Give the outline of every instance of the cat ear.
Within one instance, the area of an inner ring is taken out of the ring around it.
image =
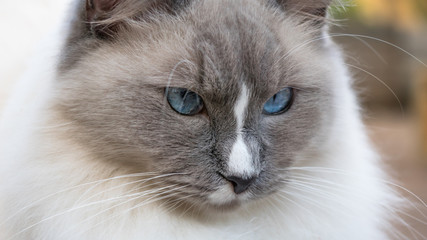
[[[112,36],[126,19],[142,17],[151,12],[161,11],[165,11],[172,14],[173,13],[181,8],[185,7],[189,2],[189,0],[86,0],[85,15],[85,20],[89,25],[91,30],[94,35],[104,37]]]
[[[109,36],[113,36],[116,31],[118,26],[120,25],[120,21],[116,17],[117,13],[123,6],[124,2],[130,2],[127,0],[86,0],[85,11],[84,17],[83,21],[85,21],[90,31],[94,36],[102,38],[108,38]]]
[[[327,13],[327,10],[332,1],[333,0],[277,0],[278,3],[283,7],[285,11],[297,14],[301,16],[305,21],[310,21],[316,24],[323,24],[325,21]]]
[[[121,0],[86,0],[86,17],[88,22],[92,22],[106,17],[117,5],[120,1]]]

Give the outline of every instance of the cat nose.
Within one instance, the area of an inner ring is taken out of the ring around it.
[[[247,190],[248,187],[252,184],[255,179],[255,177],[245,178],[245,179],[240,177],[234,176],[227,176],[229,177],[225,177],[228,181],[232,183],[234,189],[234,193],[239,194]]]

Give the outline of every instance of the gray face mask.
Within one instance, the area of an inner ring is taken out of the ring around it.
[[[276,4],[254,1],[248,8],[233,1],[223,5],[210,1],[185,1],[178,3],[162,3],[163,7],[144,5],[144,1],[128,1],[139,8],[131,8],[124,3],[113,7],[94,0],[94,5],[86,6],[86,17],[93,21],[84,25],[78,21],[74,23],[69,40],[64,50],[57,85],[59,94],[55,106],[61,115],[72,122],[73,138],[89,147],[94,155],[106,164],[118,165],[132,173],[155,172],[160,175],[170,174],[157,183],[159,187],[171,184],[181,186],[177,195],[191,195],[189,202],[217,207],[236,206],[248,200],[261,198],[274,192],[286,183],[287,168],[295,162],[301,153],[321,151],[321,146],[335,118],[335,80],[327,51],[323,41],[303,44],[320,35],[323,23],[287,13],[283,9],[296,7],[289,2]],[[227,202],[213,198],[218,191],[226,192]],[[139,21],[120,20],[129,14],[135,14]],[[326,3],[320,7],[316,11],[326,8]],[[132,9],[147,9],[136,12]],[[310,7],[303,11],[313,11]],[[102,10],[101,15],[95,13]]]

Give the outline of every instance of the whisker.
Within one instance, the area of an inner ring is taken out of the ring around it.
[[[313,220],[317,222],[317,224],[322,225],[325,227],[328,227],[324,224],[325,222],[320,219],[310,211],[306,209],[306,208],[289,198],[290,196],[286,197],[284,193],[278,193],[277,196],[284,199],[284,200],[288,201],[301,209],[309,215],[311,215],[311,219],[309,220]],[[302,224],[307,224],[307,222],[303,221],[303,219],[297,217],[301,223]],[[286,203],[282,202],[282,204],[289,205]],[[295,213],[294,216],[297,216]],[[333,231],[333,229],[330,230]]]
[[[136,174],[129,174],[117,176],[105,179],[93,181],[92,182],[84,183],[70,187],[61,190],[43,197],[20,209],[0,223],[0,227],[1,226],[5,224],[13,218],[24,211],[34,206],[35,206],[41,202],[55,196],[59,194],[68,192],[75,189],[93,184],[102,183],[109,181],[127,178],[142,177],[146,176],[147,175],[153,175],[157,173],[138,173]]]
[[[319,189],[315,189],[311,187],[306,186],[306,184],[313,185],[320,187],[332,189],[329,187],[311,183],[313,182],[308,182],[296,181],[301,184],[298,184],[299,188],[294,187],[290,184],[287,186],[295,188],[299,190],[307,192],[311,194],[315,194],[322,197],[327,194],[334,197],[328,199],[344,207],[348,207],[338,200],[339,195],[328,192],[324,192],[323,190]],[[411,218],[416,220],[420,220],[421,223],[426,223],[419,219],[396,208],[390,207],[383,204],[379,204],[389,211],[389,213],[395,216],[393,219],[398,221],[410,231],[412,236],[413,235],[424,237],[423,235],[411,226],[404,220],[399,217],[398,213],[404,214]],[[370,199],[366,197],[355,194],[351,191],[343,191],[345,192],[355,197],[364,199],[370,201]],[[302,196],[299,196],[299,199],[304,200],[308,203],[307,199]],[[338,187],[342,190],[345,188],[344,187],[336,184],[333,184]],[[295,184],[296,179],[292,179],[289,183]],[[286,192],[289,194],[296,194],[293,192]],[[311,180],[323,180],[321,179],[308,179]],[[328,208],[334,211],[337,211],[334,209]],[[393,232],[397,234],[396,230]],[[322,192],[322,195],[318,194]],[[419,237],[414,237],[417,239]],[[351,216],[352,215],[346,215]],[[309,178],[304,178],[307,179]],[[338,189],[333,189],[336,190]]]
[[[195,64],[193,63],[187,59],[183,59],[176,63],[175,65],[171,71],[169,75],[168,80],[166,86],[166,95],[165,93],[164,98],[163,103],[164,101],[163,108],[163,113],[167,104],[167,97],[168,89],[170,88],[174,74],[177,69],[181,64],[185,63],[193,65]]]
[[[292,203],[297,206],[303,210],[308,214],[315,218],[317,217],[313,214],[313,213],[309,211],[305,208],[296,202],[289,198],[281,194],[278,194],[278,196]]]
[[[412,201],[408,200],[407,202],[410,206],[411,204],[411,208],[415,209],[421,216],[427,219],[427,217],[424,212],[420,210]],[[394,183],[381,179],[375,179],[378,180],[385,184],[391,184],[396,187],[398,186],[404,189],[407,189]],[[317,181],[324,183],[326,183],[331,185],[335,185],[337,184],[323,179],[317,179]],[[391,188],[390,187],[390,191],[392,191],[401,199],[405,199],[405,198]],[[316,179],[312,176],[308,175],[305,175],[301,174],[304,176],[309,176],[311,180]],[[294,173],[294,175],[298,175],[298,173]],[[418,200],[421,200],[421,203],[423,203],[422,200],[420,199]],[[330,171],[330,169],[327,169],[327,171]],[[348,173],[353,175],[355,175],[352,173]],[[345,173],[339,173],[342,174],[347,174]],[[332,172],[327,172],[330,173]],[[355,176],[357,176],[356,174]]]
[[[355,37],[368,39],[378,41],[393,47],[408,55],[415,60],[425,67],[427,68],[427,64],[425,63],[417,57],[406,50],[388,41],[378,38],[370,36],[358,34],[346,34],[341,33],[337,34],[331,34],[332,37]]]
[[[355,34],[347,34],[341,33],[339,34],[331,34],[324,36],[315,38],[302,43],[291,49],[281,58],[276,63],[280,62],[279,61],[287,59],[288,57],[296,51],[314,42],[319,41],[325,39],[337,37],[351,37],[356,38],[354,37],[365,39],[369,39],[381,42],[388,45],[393,47],[405,53],[425,67],[427,68],[427,64],[408,51],[390,42],[377,38],[365,35]]]
[[[405,113],[402,102],[401,102],[399,98],[392,88],[385,83],[385,82],[375,75],[370,72],[366,70],[351,64],[346,63],[344,64],[350,67],[354,68],[365,73],[369,75],[375,79],[383,85],[393,94],[399,105],[402,116],[403,119],[405,117]]]
[[[45,218],[23,229],[10,237],[10,239],[13,239],[19,235],[29,230],[34,227],[52,219],[56,218],[65,214],[70,213],[77,210],[95,205],[102,203],[109,202],[115,200],[119,200],[125,197],[129,197],[127,196],[122,196],[118,197],[107,199],[102,200],[94,202],[80,206],[72,208],[67,210],[53,215]],[[134,195],[140,195],[138,194],[132,194]],[[138,196],[139,199],[140,196]]]
[[[131,211],[135,209],[154,202],[167,198],[168,198],[177,194],[179,193],[174,193],[166,195],[163,194],[165,194],[181,189],[188,186],[181,186],[183,187],[179,187],[176,189],[169,190],[157,195],[163,195],[165,196],[159,197],[161,198],[156,198],[156,196],[153,196],[145,200],[141,203],[133,207],[112,216],[98,223],[91,227],[91,229],[95,228],[105,222],[110,220],[123,214]],[[105,210],[100,213],[96,214],[97,215],[90,217],[92,218],[97,216],[102,213],[106,211],[111,210],[111,208]],[[86,222],[86,221],[90,219],[86,219],[86,220],[81,223]],[[116,207],[118,206],[114,206],[112,207]],[[87,231],[86,229],[85,232]]]
[[[291,167],[284,170],[298,170],[307,171],[329,173],[333,173],[345,175],[349,175],[358,177],[366,177],[362,175],[358,175],[353,172],[346,171],[342,169],[338,169],[323,167]],[[418,196],[414,193],[406,188],[397,184],[393,182],[389,181],[379,178],[372,178],[371,176],[371,179],[376,180],[400,189],[409,194],[416,199],[423,205],[423,207],[427,208],[427,204]]]
[[[105,189],[106,190],[97,193],[86,199],[87,200],[88,200],[97,196],[101,195],[106,192],[126,186],[138,183],[142,183],[141,184],[148,182],[148,181],[157,180],[157,179],[171,176],[180,175],[184,173],[171,173],[169,174],[165,174],[153,177],[146,179],[142,179],[125,183],[120,185]],[[102,183],[99,183],[94,186],[93,186],[84,192],[81,196],[76,202],[77,205],[84,197],[84,196],[96,187],[100,185]],[[150,186],[153,185],[152,183]],[[144,186],[147,187],[147,185]]]
[[[70,122],[54,125],[49,125],[36,128],[42,130],[48,129],[51,129],[60,128],[74,124],[73,123],[73,121],[70,121]]]
[[[339,200],[341,196],[337,193],[333,192],[331,192],[331,190],[335,191],[339,190],[341,193],[350,194],[357,198],[358,198],[362,197],[356,194],[355,195],[352,191],[348,191],[344,187],[337,185],[340,188],[334,188],[322,185],[316,184],[315,184],[310,181],[312,179],[305,178],[308,182],[304,181],[296,180],[294,175],[293,178],[289,181],[287,181],[288,185],[286,186],[293,188],[297,190],[303,191],[323,198],[344,207],[348,207],[347,205],[343,204],[343,202]],[[328,189],[328,191],[323,190],[325,189],[314,188],[316,187],[320,187]],[[334,211],[336,211],[335,209],[328,207],[330,209]],[[368,198],[363,198],[366,200],[371,200]],[[299,197],[307,198],[308,197],[302,196]],[[312,199],[307,199],[307,201],[311,200]],[[345,190],[347,191],[342,191]]]
[[[283,209],[279,208],[272,199],[267,198],[266,201],[276,210],[284,217],[286,217],[286,215],[283,211]],[[297,215],[292,212],[291,213],[301,224],[302,222],[302,221]],[[273,209],[269,208],[268,208],[272,215],[274,214]],[[291,209],[287,208],[288,211]]]
[[[300,175],[299,177],[294,174],[292,178],[294,178],[289,182],[295,182],[295,181],[299,182],[304,185],[309,184],[318,187],[329,189],[338,190],[345,193],[350,194],[355,197],[364,199],[368,201],[373,201],[369,198],[358,194],[353,193],[352,191],[348,191],[345,187],[333,182],[318,178],[315,178],[309,175],[300,174],[296,173],[296,175]],[[427,222],[403,211],[393,207],[389,206],[386,204],[378,203],[381,205],[387,210],[388,210],[390,214],[394,216],[394,220],[399,222],[411,232],[411,235],[415,235],[424,238],[424,236],[419,232],[407,223],[405,220],[401,219],[400,214],[404,215],[416,221],[425,225],[427,224]],[[308,192],[313,193],[319,194],[319,191],[323,191],[320,189],[315,189],[314,193],[312,189]],[[330,185],[328,186],[316,184],[312,182],[314,181],[323,183]],[[420,214],[425,217],[424,213],[420,211],[417,207],[413,205],[413,208],[417,209]],[[295,180],[295,178],[302,179],[308,181],[308,182],[303,181]],[[335,199],[330,199],[340,204],[342,203]],[[338,195],[329,193],[331,194],[329,195],[338,197]],[[307,177],[300,177],[302,176],[309,176]],[[330,186],[334,186],[334,188],[330,187]],[[304,190],[303,188],[299,190]],[[324,192],[327,193],[329,192]]]
[[[171,203],[171,202],[175,202],[173,205],[169,206],[166,210],[166,212],[171,212],[177,209],[182,206],[185,202],[186,199],[196,196],[198,194],[191,194],[182,197],[178,197],[177,195],[177,199],[173,200],[169,200],[165,202],[158,206],[161,208],[165,208],[163,207]],[[184,212],[184,213],[188,211],[188,209]]]
[[[125,201],[114,205],[106,209],[105,209],[90,217],[85,219],[85,220],[70,227],[68,231],[64,232],[63,235],[69,232],[80,225],[93,219],[99,216],[104,213],[109,211],[117,207],[121,206],[125,204],[141,198],[147,196],[151,194],[156,193],[156,194],[166,189],[172,188],[178,185],[169,185],[171,186],[167,186],[160,188],[156,189],[147,191],[145,192],[132,194],[132,196],[136,196]],[[92,227],[94,228],[105,221],[103,221]],[[176,190],[177,189],[173,189],[165,192],[165,193]],[[148,200],[153,198],[153,196],[152,196],[147,199]]]
[[[346,191],[348,190],[344,187],[334,182],[333,182],[318,178],[315,178],[311,176],[302,174],[294,174],[293,177],[292,181],[297,181],[303,183],[309,184],[314,186],[319,187],[335,190],[340,189],[340,191],[351,195],[357,197],[361,197],[360,195],[356,194],[352,191]],[[397,211],[402,213],[410,217],[414,220],[418,220],[418,222],[422,223],[427,225],[427,222],[413,216],[403,211],[398,210],[393,208],[393,211]],[[312,181],[314,181],[330,185],[331,186],[327,186],[320,184],[313,183]],[[417,212],[423,216],[423,217],[427,218],[421,210]],[[295,179],[305,180],[307,182],[295,180]],[[370,198],[363,198],[366,200],[370,201]],[[416,205],[411,207],[416,208]],[[334,188],[330,187],[334,185]],[[308,177],[303,177],[305,176],[310,176]]]
[[[280,192],[296,197],[300,200],[304,201],[309,204],[324,212],[325,213],[334,212],[341,213],[337,210],[335,209],[330,206],[326,206],[321,204],[320,202],[311,200],[311,199],[295,191],[289,191],[281,190]],[[299,187],[290,185],[287,186],[296,189],[294,190],[302,191],[310,193],[312,193],[311,190],[300,188],[302,187],[306,187],[303,185],[301,183]],[[334,201],[338,203],[340,201]],[[350,217],[352,216],[350,215],[346,215]]]
[[[194,207],[196,206],[196,202],[192,202],[190,206],[184,211],[180,214],[180,217],[184,217],[187,213],[188,212],[191,210],[192,210],[192,215],[190,215],[194,217]],[[197,196],[197,194],[194,194],[194,196]]]
[[[361,38],[356,36],[357,37],[353,37],[356,39],[360,41],[360,42],[371,50],[384,64],[387,64],[387,62],[384,58],[375,48],[371,46],[368,42]]]

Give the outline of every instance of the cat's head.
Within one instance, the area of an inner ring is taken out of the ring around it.
[[[57,88],[59,92],[57,106],[63,117],[72,122],[72,136],[106,164],[134,173],[155,172],[159,177],[158,184],[170,189],[178,197],[186,196],[186,201],[206,206],[225,208],[264,197],[285,186],[289,167],[301,161],[302,156],[315,156],[321,149],[335,118],[338,81],[329,44],[322,38],[325,26],[324,19],[329,1],[324,0],[138,0],[89,0],[78,5],[78,14],[74,17],[71,30],[59,69]]]

